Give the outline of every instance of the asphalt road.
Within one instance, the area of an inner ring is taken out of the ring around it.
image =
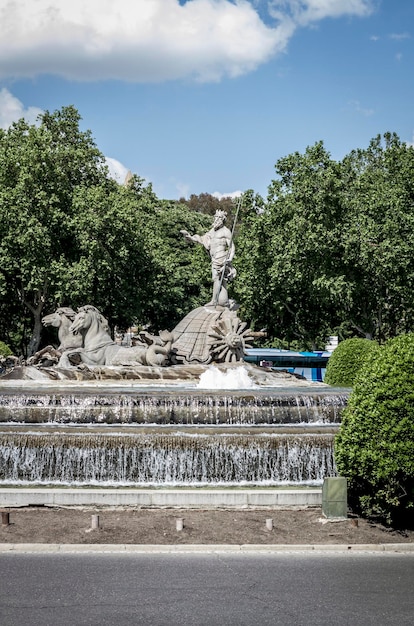
[[[2,626],[124,625],[249,626],[281,625],[286,626],[402,626],[414,623],[414,554],[314,554],[286,553],[257,555],[211,554],[122,554],[75,554],[63,555],[41,554],[0,554],[0,622]]]

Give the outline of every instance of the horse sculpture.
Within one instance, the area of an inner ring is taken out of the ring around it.
[[[51,345],[49,345],[37,352],[27,361],[27,365],[31,365],[49,363],[56,363],[61,359],[62,355],[65,351],[80,348],[83,344],[83,339],[81,335],[76,335],[70,331],[70,327],[77,313],[71,307],[60,307],[52,313],[42,318],[42,324],[46,327],[52,326],[58,329],[59,346],[56,348]]]
[[[164,330],[158,338],[147,335],[141,344],[130,347],[120,346],[111,338],[107,321],[93,305],[87,305],[79,308],[77,313],[69,329],[71,333],[82,336],[82,348],[65,352],[59,362],[59,367],[70,367],[72,357],[78,356],[84,365],[129,366],[140,365],[163,366],[168,364],[172,341],[172,334]]]

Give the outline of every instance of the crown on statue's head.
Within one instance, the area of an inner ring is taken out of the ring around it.
[[[216,210],[215,215],[216,218],[220,218],[226,221],[227,215],[226,211],[220,210],[218,210],[220,209]]]

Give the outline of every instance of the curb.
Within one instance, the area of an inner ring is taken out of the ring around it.
[[[234,545],[210,544],[168,544],[164,545],[158,544],[78,544],[0,543],[0,553],[30,553],[63,554],[97,553],[106,554],[181,554],[190,553],[195,554],[199,553],[214,554],[227,553],[240,554],[269,553],[274,554],[296,552],[329,554],[338,552],[350,554],[363,553],[392,554],[396,553],[414,555],[414,543],[386,544],[277,544],[273,545],[253,544]]]

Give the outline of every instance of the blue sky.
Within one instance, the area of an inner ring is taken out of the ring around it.
[[[340,159],[352,149],[367,146],[372,136],[394,130],[403,141],[414,142],[414,0],[117,0],[0,0],[0,126],[5,127],[21,116],[33,121],[39,112],[73,104],[82,116],[82,129],[90,129],[99,149],[105,154],[121,181],[128,169],[151,182],[158,197],[172,199],[205,192],[225,195],[250,189],[265,196],[279,158],[322,140],[333,158]]]

